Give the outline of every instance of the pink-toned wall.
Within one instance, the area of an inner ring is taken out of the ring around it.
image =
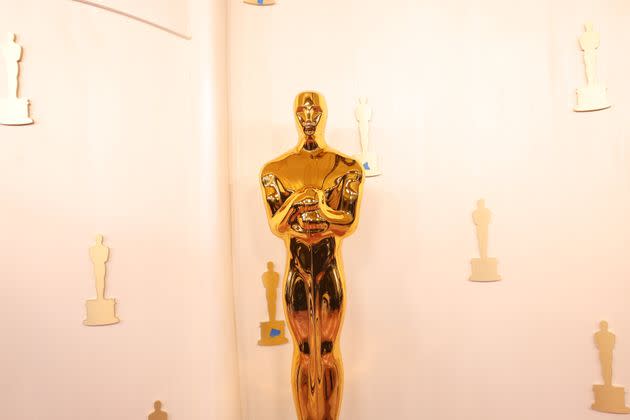
[[[70,1],[2,0],[0,4],[0,33],[15,31],[24,50],[21,94],[32,99],[32,115],[37,124],[26,127],[0,127],[0,407],[4,417],[16,420],[80,420],[143,419],[152,409],[154,400],[161,399],[172,420],[239,419],[238,392],[230,267],[229,197],[227,181],[226,48],[226,1],[190,1],[192,42],[112,13]],[[94,279],[88,251],[97,233],[102,233],[111,251],[106,295],[117,299],[120,324],[108,327],[83,327],[85,300],[94,297]],[[4,96],[5,83],[0,83],[0,97]]]
[[[605,417],[589,409],[592,399],[591,385],[602,381],[592,336],[600,319],[607,319],[618,337],[615,358],[615,382],[630,388],[630,222],[629,80],[630,6],[622,0],[537,0],[522,2],[492,0],[319,0],[281,0],[273,7],[257,8],[230,1],[230,93],[233,200],[234,276],[243,419],[268,420],[295,418],[289,384],[291,347],[257,348],[258,322],[266,319],[265,299],[260,277],[269,258],[284,267],[284,245],[269,232],[257,178],[262,164],[295,145],[296,135],[290,109],[295,93],[313,88],[327,95],[329,110],[328,143],[352,155],[360,149],[353,110],[358,97],[366,94],[373,106],[372,143],[382,158],[383,176],[366,182],[359,230],[343,244],[349,300],[342,341],[346,378],[342,419],[452,420],[585,420]],[[585,83],[577,39],[586,20],[593,20],[601,33],[600,74],[609,88],[613,109],[589,114],[574,114],[575,89]],[[468,283],[469,260],[477,255],[471,212],[481,196],[495,215],[490,230],[490,255],[498,257],[504,282],[492,284]]]

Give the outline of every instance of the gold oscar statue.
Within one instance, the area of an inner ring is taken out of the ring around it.
[[[592,405],[592,409],[603,412],[621,414],[626,414],[630,413],[630,408],[626,407],[625,402],[625,390],[621,387],[616,387],[612,385],[613,369],[613,352],[615,345],[616,338],[614,334],[608,330],[608,323],[605,321],[600,321],[600,330],[595,335],[595,343],[599,351],[599,355],[602,373],[604,381],[604,385],[594,385],[593,389],[595,397],[595,401]]]
[[[491,211],[485,207],[485,201],[482,199],[477,202],[477,208],[473,213],[473,220],[476,226],[477,232],[478,245],[480,254],[480,258],[471,259],[472,273],[469,280],[475,282],[487,282],[500,281],[501,277],[497,271],[498,263],[497,258],[488,258],[488,246],[489,226],[491,218]]]
[[[116,303],[115,299],[106,299],[104,296],[105,289],[106,263],[109,258],[109,248],[103,245],[103,235],[97,235],[95,245],[90,248],[90,256],[92,260],[94,268],[94,273],[96,280],[96,299],[86,301],[87,316],[84,321],[84,325],[91,326],[98,326],[115,324],[119,322],[115,312],[115,307]]]
[[[299,134],[298,146],[265,165],[260,175],[269,224],[273,233],[284,240],[287,251],[287,265],[283,285],[286,317],[294,340],[292,371],[292,387],[298,420],[335,420],[339,418],[344,378],[339,341],[345,306],[345,284],[340,250],[342,239],[352,233],[357,226],[363,179],[361,163],[328,147],[324,135],[327,111],[324,97],[317,92],[301,92],[295,99],[294,114]]]
[[[271,261],[266,264],[268,269],[262,276],[263,284],[266,290],[266,296],[269,321],[260,323],[261,333],[261,338],[258,343],[260,346],[271,346],[284,344],[288,342],[285,336],[285,323],[281,320],[276,320],[276,315],[277,289],[279,281],[279,274],[274,271],[274,265]]]
[[[162,404],[160,400],[154,402],[154,412],[153,412],[148,416],[148,420],[166,420],[169,418],[168,417],[167,413],[161,410]]]

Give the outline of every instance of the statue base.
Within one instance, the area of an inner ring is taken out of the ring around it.
[[[604,385],[594,385],[593,388],[595,400],[591,407],[594,410],[602,412],[618,414],[626,414],[630,413],[630,408],[625,406],[625,392],[624,388]]]
[[[244,2],[248,4],[259,5],[263,6],[264,5],[273,5],[277,2],[274,0],[244,0]]]
[[[580,112],[584,112],[602,110],[611,107],[611,105],[608,101],[607,96],[607,90],[605,86],[595,85],[577,89],[577,104],[573,111]]]
[[[271,346],[280,345],[288,343],[288,340],[285,336],[285,325],[284,321],[270,321],[260,323],[261,334],[261,338],[258,342],[258,345],[265,346]]]
[[[355,159],[360,162],[366,177],[372,177],[382,175],[378,164],[378,159],[377,155],[373,152],[368,152],[355,156]]]
[[[115,316],[115,307],[116,303],[115,299],[105,299],[101,300],[95,299],[97,300],[90,300],[86,301],[87,317],[84,321],[84,325],[89,326],[99,326],[115,324],[121,321]]]
[[[497,259],[493,258],[481,259],[476,258],[471,260],[472,272],[469,280],[476,282],[487,282],[500,281],[501,277],[498,273],[498,263]]]
[[[5,98],[0,100],[0,125],[28,125],[33,123],[33,120],[29,116],[29,100],[22,98]]]

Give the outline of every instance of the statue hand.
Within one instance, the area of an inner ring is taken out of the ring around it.
[[[307,188],[295,194],[296,195],[295,202],[294,206],[300,214],[304,212],[309,211],[316,210],[318,206],[319,200],[318,190],[311,188]]]

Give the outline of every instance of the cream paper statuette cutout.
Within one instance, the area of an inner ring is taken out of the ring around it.
[[[378,157],[375,152],[369,151],[369,123],[372,117],[372,109],[368,103],[367,98],[361,97],[358,105],[355,111],[355,116],[359,126],[359,130],[361,147],[361,154],[355,156],[355,159],[360,162],[363,168],[365,176],[370,177],[381,175],[381,173],[378,162]]]
[[[25,125],[32,124],[33,120],[29,116],[29,100],[25,98],[18,98],[19,86],[19,63],[22,57],[22,49],[20,45],[15,42],[15,33],[8,32],[1,46],[3,59],[6,67],[7,81],[7,98],[0,98],[0,124],[5,125]]]
[[[599,356],[604,385],[593,385],[595,401],[592,405],[592,409],[603,412],[619,414],[626,414],[630,413],[630,408],[626,407],[625,402],[625,391],[623,387],[616,387],[612,385],[613,371],[613,352],[615,345],[616,338],[614,334],[608,330],[608,323],[605,321],[600,321],[600,330],[594,335],[596,347],[599,351]]]
[[[281,320],[276,320],[276,316],[277,290],[280,278],[278,273],[274,271],[274,266],[273,262],[268,262],[267,265],[268,270],[262,275],[262,281],[266,291],[266,296],[269,321],[260,323],[261,334],[261,338],[258,342],[259,345],[264,346],[282,345],[289,341],[285,336],[285,323]]]
[[[244,0],[244,3],[248,4],[264,6],[268,5],[272,5],[276,4],[276,1],[274,0]]]
[[[168,416],[167,412],[161,410],[162,404],[160,400],[154,402],[154,412],[153,412],[148,416],[148,420],[167,420]]]
[[[475,258],[471,260],[472,272],[471,276],[469,280],[476,282],[489,282],[502,280],[497,271],[498,262],[496,258],[488,258],[488,246],[489,226],[491,218],[491,211],[485,207],[485,201],[482,199],[477,202],[477,208],[473,213],[473,220],[476,226],[477,236],[480,255],[480,258]]]
[[[577,112],[604,110],[612,106],[608,101],[607,96],[607,88],[598,82],[597,71],[597,50],[600,45],[600,36],[598,32],[594,31],[592,23],[585,23],[585,31],[579,39],[580,46],[584,53],[584,62],[587,82],[587,86],[577,89],[577,104],[573,110]]]
[[[89,252],[93,265],[96,284],[96,299],[86,301],[87,317],[83,325],[92,326],[98,326],[116,324],[120,320],[116,317],[115,310],[116,303],[115,299],[105,299],[104,294],[105,290],[106,264],[109,258],[109,248],[103,245],[103,235],[97,235],[95,245],[91,247]]]

